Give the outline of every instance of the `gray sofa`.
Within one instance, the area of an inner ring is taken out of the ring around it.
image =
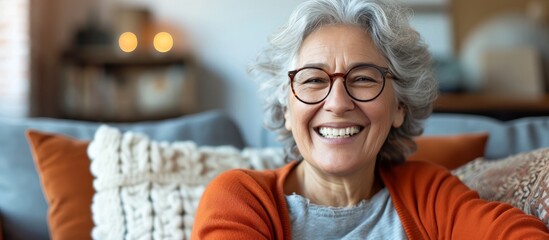
[[[47,208],[24,131],[30,128],[48,132],[55,132],[75,137],[81,139],[91,139],[100,123],[94,123],[53,119],[39,119],[0,119],[0,219],[2,223],[3,239],[7,240],[20,239],[48,239],[47,214]],[[497,159],[521,152],[549,146],[549,117],[526,118],[507,122],[503,122],[485,117],[470,115],[442,114],[434,114],[426,123],[425,135],[454,134],[458,133],[488,131],[490,136],[486,151],[486,157],[490,159]],[[149,135],[151,139],[171,141],[180,140],[193,140],[199,145],[230,145],[240,148],[245,147],[240,131],[229,117],[219,111],[213,111],[183,117],[160,121],[129,124],[112,124],[124,130],[138,131]],[[269,138],[264,141],[266,146],[277,146],[272,134],[264,134]]]

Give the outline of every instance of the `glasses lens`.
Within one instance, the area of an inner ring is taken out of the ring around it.
[[[378,96],[381,92],[383,88],[384,84],[384,77],[382,72],[378,69],[373,67],[367,66],[363,66],[352,69],[349,73],[346,78],[346,86],[349,93],[352,97],[361,101],[368,101],[373,99]]]
[[[330,90],[330,78],[328,74],[321,70],[312,68],[306,68],[297,72],[292,83],[292,87],[297,97],[302,101],[309,103],[313,103],[318,102],[322,100],[326,97]]]

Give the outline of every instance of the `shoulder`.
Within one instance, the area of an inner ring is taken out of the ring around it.
[[[216,195],[225,193],[232,194],[270,194],[268,195],[276,194],[279,190],[280,183],[289,171],[294,167],[295,163],[291,163],[278,169],[265,170],[235,169],[224,172],[215,178],[207,187],[205,194],[209,194],[211,193]]]
[[[260,171],[245,169],[233,169],[222,173],[215,178],[208,184],[204,195],[212,194],[216,195],[223,194],[241,194],[245,192],[264,192],[268,190],[271,182],[276,182],[276,178],[272,170]]]
[[[233,169],[225,172],[219,175],[207,185],[201,197],[197,210],[197,216],[208,218],[215,216],[223,219],[240,220],[237,216],[241,216],[244,220],[252,215],[263,216],[272,215],[276,211],[276,207],[279,205],[277,201],[279,193],[276,188],[276,171],[271,170],[263,171],[258,171],[242,169]]]
[[[380,174],[391,195],[393,201],[399,213],[403,225],[414,227],[420,232],[424,233],[424,237],[451,239],[458,237],[462,239],[499,239],[504,236],[509,239],[525,239],[525,236],[545,236],[541,239],[546,239],[547,228],[538,220],[504,203],[490,202],[480,199],[478,193],[470,189],[443,167],[425,162],[415,162],[411,161],[403,164],[384,167],[379,169]]]
[[[405,194],[412,194],[416,196],[420,195],[427,196],[441,196],[440,193],[447,193],[451,192],[456,193],[466,193],[476,195],[455,176],[450,173],[450,171],[441,166],[427,162],[415,161],[408,161],[402,164],[381,167],[379,171],[384,183],[392,193],[399,192]]]
[[[443,170],[447,169],[443,167],[442,166],[425,161],[407,161],[401,164],[395,164],[388,167],[394,169],[398,170],[415,169],[421,168],[422,169],[426,169],[430,171]]]
[[[291,163],[279,169],[259,171],[242,169],[229,170],[217,176],[213,181],[209,183],[201,197],[195,215],[193,226],[193,234],[196,239],[261,239],[268,235],[272,239],[280,239],[280,236],[288,236],[287,227],[289,220],[281,185],[287,173],[297,164]]]
[[[269,170],[259,171],[247,169],[234,169],[225,172],[214,178],[207,188],[224,189],[236,191],[243,190],[250,190],[254,189],[259,190],[261,189],[266,190],[271,186],[273,182],[276,182],[276,175],[274,170]]]
[[[405,163],[386,166],[380,167],[380,172],[384,178],[395,180],[415,180],[430,179],[434,177],[444,177],[451,176],[451,173],[445,168],[441,166],[427,162],[421,161],[406,161]]]

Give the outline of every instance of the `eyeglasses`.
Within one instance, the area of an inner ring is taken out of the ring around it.
[[[383,91],[385,84],[385,79],[388,74],[392,75],[388,68],[381,67],[373,64],[362,64],[351,68],[346,74],[340,73],[329,74],[324,69],[317,67],[305,67],[287,72],[290,79],[292,92],[297,99],[306,104],[316,104],[322,102],[330,93],[336,77],[342,77],[347,94],[353,99],[360,102],[366,102],[371,101],[378,97]]]

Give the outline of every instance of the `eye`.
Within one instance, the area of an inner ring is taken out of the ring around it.
[[[354,82],[377,82],[376,80],[371,77],[367,76],[358,76],[353,79]]]
[[[328,80],[327,79],[319,78],[308,78],[310,79],[306,79],[301,83],[304,84],[324,84],[328,83]]]
[[[318,86],[323,85],[321,86],[329,85],[330,83],[330,77],[323,71],[318,69],[312,68],[305,68],[301,70],[295,75],[295,80],[296,84],[311,86]]]
[[[375,79],[375,78],[368,76],[355,76],[357,77],[353,77],[349,83],[352,85],[367,85],[376,84],[380,82],[380,81]]]

